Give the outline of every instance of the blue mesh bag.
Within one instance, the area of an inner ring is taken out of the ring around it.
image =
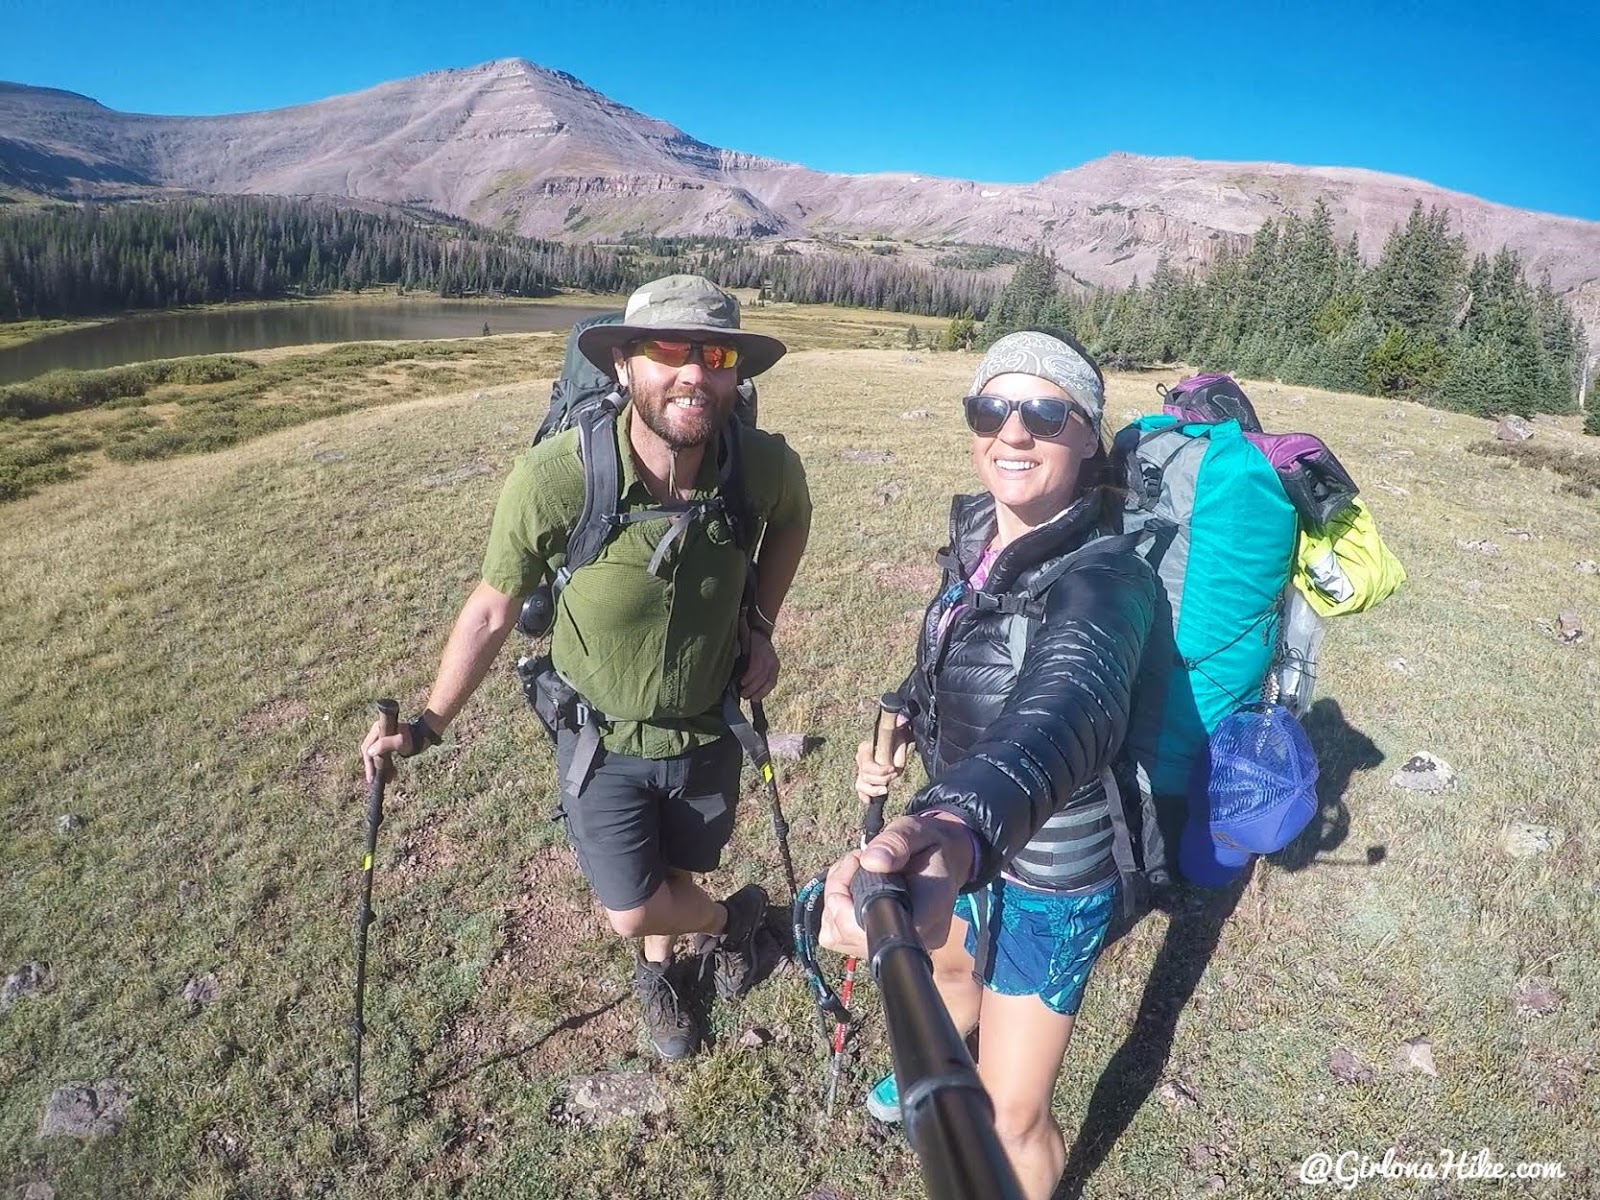
[[[1190,778],[1189,816],[1180,841],[1179,868],[1189,881],[1203,886],[1222,886],[1234,878],[1253,854],[1269,854],[1285,847],[1298,836],[1316,813],[1318,765],[1311,744],[1299,722],[1280,704],[1249,705],[1224,718],[1214,731]]]

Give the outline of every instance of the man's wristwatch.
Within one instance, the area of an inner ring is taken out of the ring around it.
[[[411,741],[411,752],[403,757],[412,757],[422,753],[427,749],[442,742],[442,735],[436,731],[425,721],[424,716],[420,714],[407,724]]]

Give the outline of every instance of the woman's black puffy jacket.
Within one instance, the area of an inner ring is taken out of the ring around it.
[[[999,554],[982,589],[940,635],[940,616],[962,599],[962,586],[997,531],[992,495],[956,496],[952,506],[950,547],[939,556],[945,578],[924,619],[915,668],[901,689],[912,710],[913,733],[932,782],[914,797],[909,812],[938,808],[956,812],[979,835],[983,855],[973,887],[1007,869],[1027,883],[1064,891],[1099,884],[1114,878],[1102,775],[1121,745],[1128,721],[1131,691],[1155,610],[1156,576],[1124,538],[1106,536],[1100,490],[1081,498],[1056,519],[1018,538]],[[1059,577],[1047,588],[1018,671],[1013,665],[1012,617],[997,608],[1059,570]]]

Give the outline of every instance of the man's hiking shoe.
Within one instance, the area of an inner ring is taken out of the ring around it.
[[[700,1033],[692,1014],[686,984],[673,981],[673,964],[659,964],[641,960],[637,965],[635,986],[642,1010],[644,1029],[654,1050],[664,1059],[671,1061],[690,1057],[699,1047]]]
[[[725,1001],[739,1000],[750,989],[756,972],[756,935],[766,921],[768,897],[759,885],[749,884],[729,896],[724,902],[728,912],[727,925],[713,953],[713,976],[717,995]]]
[[[867,1095],[866,1104],[869,1114],[880,1122],[896,1124],[902,1121],[902,1114],[898,1089],[895,1075],[891,1072],[874,1087]]]

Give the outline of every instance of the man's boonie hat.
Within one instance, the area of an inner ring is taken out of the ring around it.
[[[578,346],[586,358],[606,375],[615,378],[612,351],[648,336],[672,340],[715,341],[733,345],[738,351],[737,374],[743,379],[765,372],[785,354],[787,347],[776,338],[739,329],[740,311],[738,299],[702,276],[679,274],[646,283],[630,295],[621,324],[596,324],[580,332]]]
[[[1203,886],[1220,886],[1230,881],[1254,854],[1269,854],[1282,849],[1295,839],[1316,814],[1318,767],[1313,749],[1301,725],[1283,705],[1248,705],[1225,718],[1213,733],[1191,779],[1190,816],[1180,841],[1180,869],[1187,879]]]

